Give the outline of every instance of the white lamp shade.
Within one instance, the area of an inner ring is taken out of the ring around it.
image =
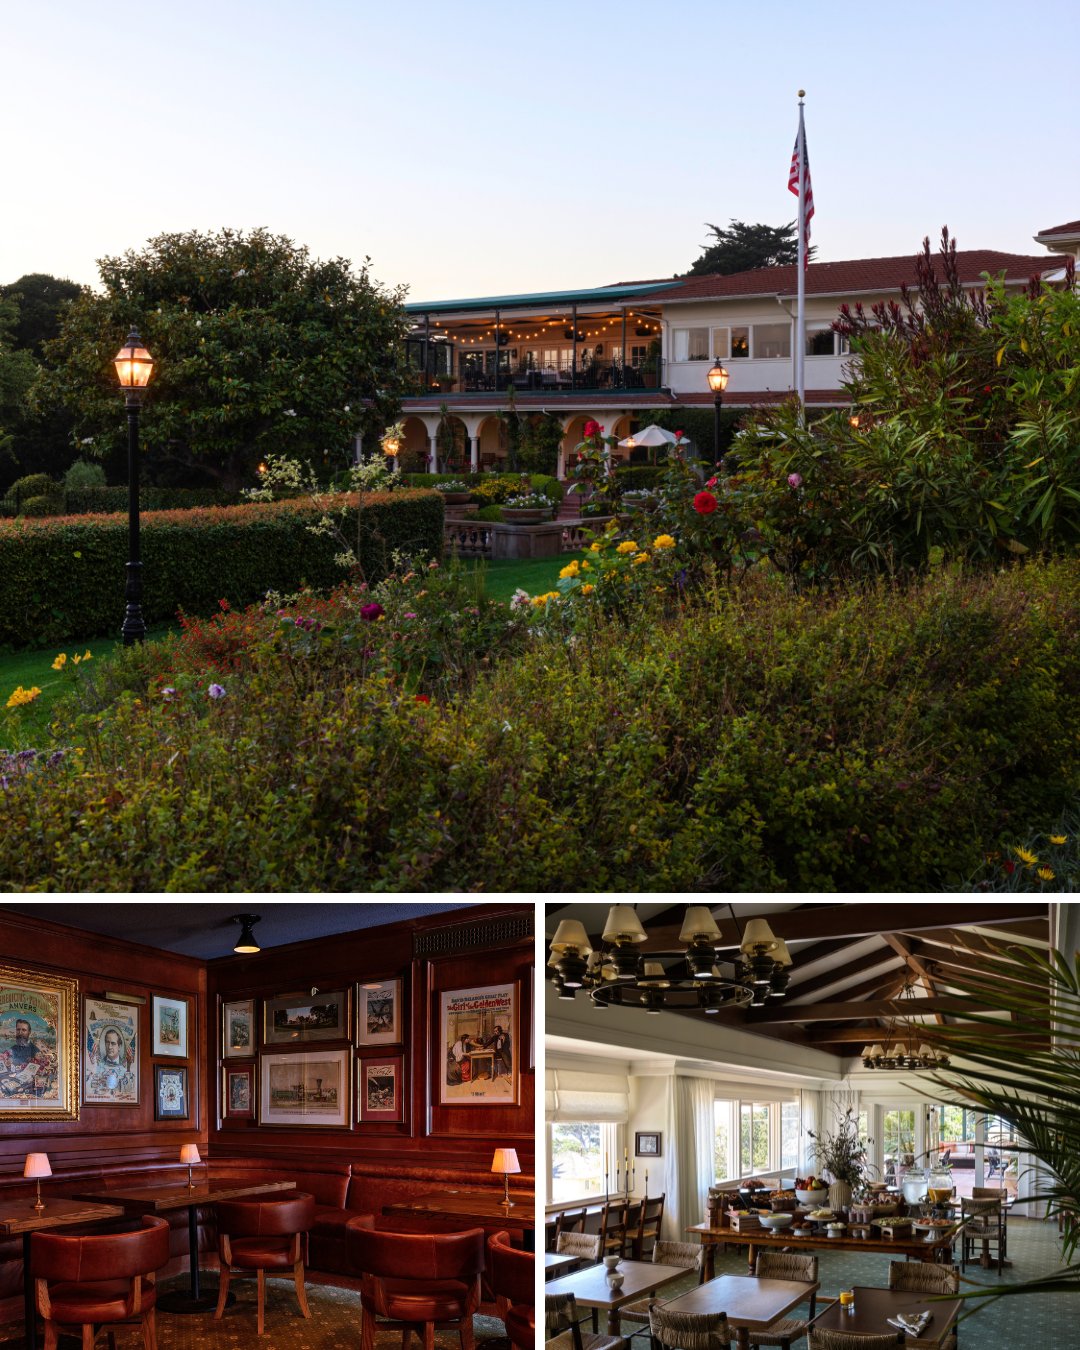
[[[603,934],[603,941],[612,943],[627,942],[644,942],[647,936],[632,906],[628,905],[615,905],[610,908]]]
[[[183,1164],[193,1165],[201,1162],[201,1157],[197,1145],[192,1144],[181,1145],[180,1156],[180,1162]]]
[[[870,1049],[869,1057],[872,1059],[880,1059],[885,1057],[885,1053],[884,1049],[880,1043],[875,1043]]]
[[[559,924],[551,943],[551,951],[563,951],[569,948],[573,948],[583,952],[591,949],[591,945],[583,924],[577,920],[563,920]]]
[[[521,1169],[515,1149],[509,1148],[499,1148],[495,1150],[491,1171],[495,1173],[520,1173]]]
[[[711,942],[719,941],[721,934],[708,906],[688,906],[679,937],[679,942],[690,943],[696,938],[703,938]]]
[[[50,1162],[47,1153],[30,1153],[26,1155],[23,1174],[24,1178],[36,1179],[48,1177],[52,1175]]]
[[[935,1059],[935,1054],[931,1047],[928,1044],[924,1043],[919,1046],[918,1053],[919,1056],[926,1059]]]
[[[873,1047],[869,1045],[865,1045],[860,1053],[860,1057],[864,1059],[869,1059],[873,1057]]]
[[[782,967],[789,967],[793,965],[793,961],[787,947],[786,942],[782,939],[777,940],[776,948],[772,954],[774,961]]]
[[[664,966],[662,962],[655,960],[646,960],[643,964],[643,972],[639,980],[640,984],[661,988],[669,988],[671,983]]]
[[[759,949],[763,949],[768,952],[774,952],[779,943],[765,918],[751,918],[747,923],[744,932],[741,949],[744,953],[753,954]]]

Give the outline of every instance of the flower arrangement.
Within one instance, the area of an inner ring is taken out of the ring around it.
[[[806,1131],[814,1143],[812,1152],[822,1169],[828,1172],[834,1181],[848,1184],[854,1188],[861,1184],[867,1167],[867,1153],[865,1144],[860,1141],[857,1115],[849,1106],[837,1119],[837,1125],[833,1131],[817,1134],[813,1131]]]
[[[437,490],[444,493],[466,493],[470,492],[469,486],[461,480],[455,479],[448,480],[439,482],[434,485]]]
[[[510,497],[505,501],[504,506],[513,509],[549,509],[552,504],[550,500],[545,494],[537,492],[521,493]]]

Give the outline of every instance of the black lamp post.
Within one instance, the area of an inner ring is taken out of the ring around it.
[[[709,386],[714,394],[714,463],[718,465],[721,460],[721,414],[723,393],[727,386],[729,376],[727,370],[717,357],[713,366],[708,372],[707,377]]]
[[[132,328],[124,344],[113,360],[119,383],[125,395],[128,423],[129,517],[129,559],[126,565],[126,579],[125,590],[126,608],[122,632],[123,644],[128,647],[145,639],[146,629],[141,610],[141,579],[138,448],[138,418],[143,395],[153,370],[153,362],[136,329]]]

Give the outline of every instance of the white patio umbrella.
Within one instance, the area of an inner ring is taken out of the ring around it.
[[[651,425],[642,431],[618,442],[619,448],[633,449],[638,446],[657,447],[662,445],[675,443],[676,439],[675,434],[656,425]]]

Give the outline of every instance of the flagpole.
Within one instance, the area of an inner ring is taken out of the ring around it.
[[[805,286],[806,264],[806,231],[805,227],[807,158],[806,154],[803,103],[806,91],[799,89],[798,159],[799,172],[798,215],[798,273],[795,344],[795,364],[796,390],[801,408],[805,406]]]

